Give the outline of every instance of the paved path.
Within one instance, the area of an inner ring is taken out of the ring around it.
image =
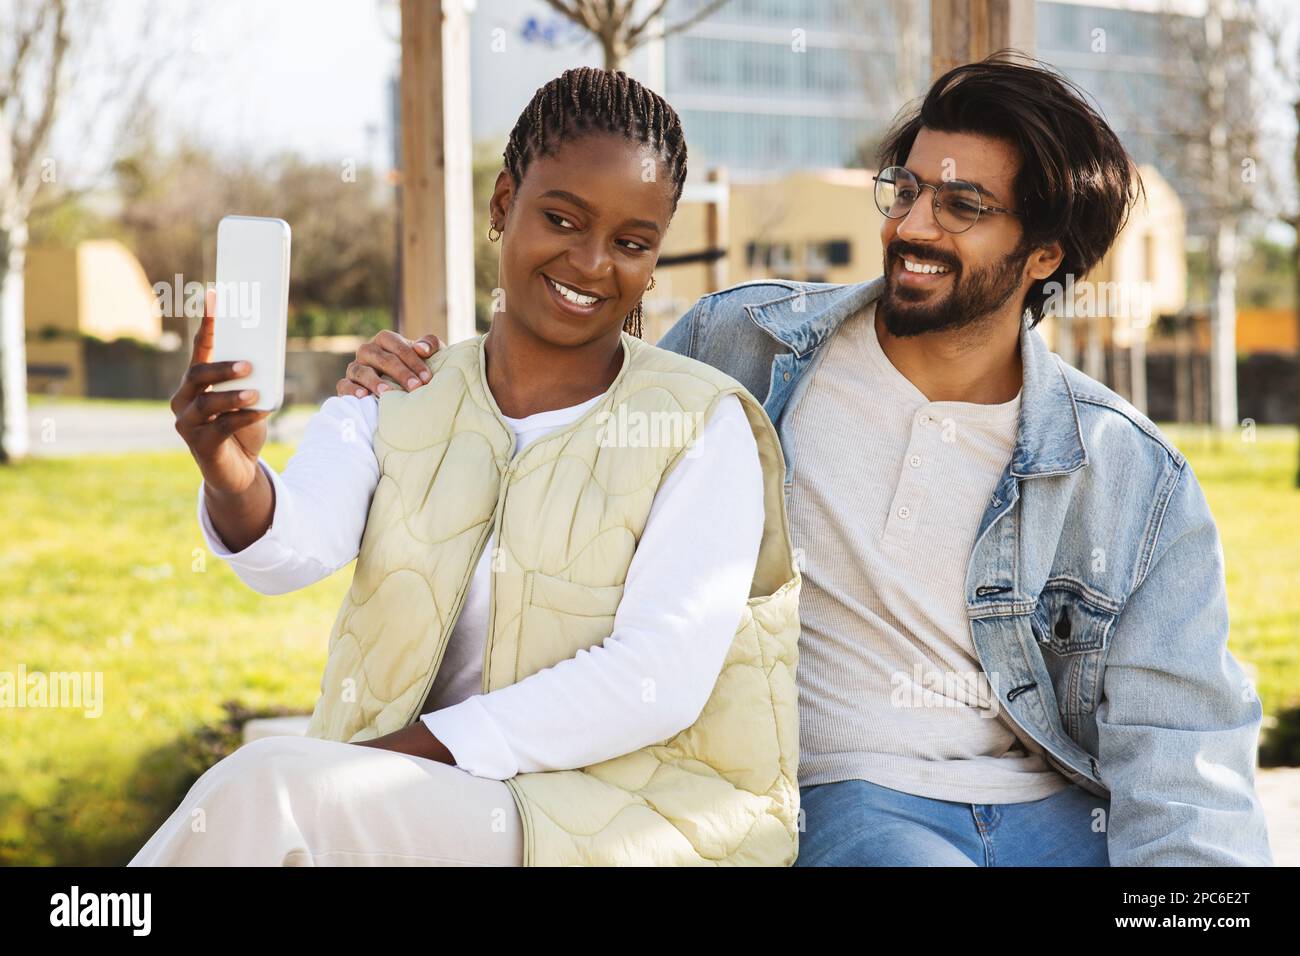
[[[90,453],[120,453],[136,451],[184,450],[185,446],[174,426],[174,417],[166,403],[136,402],[57,401],[29,403],[28,416],[32,456],[47,457],[73,456]],[[313,406],[293,406],[271,420],[270,440],[296,445],[301,438],[307,422],[317,409]]]
[[[1276,866],[1300,866],[1300,768],[1284,768],[1262,769],[1257,773],[1257,790],[1264,805],[1269,831],[1270,843]]]

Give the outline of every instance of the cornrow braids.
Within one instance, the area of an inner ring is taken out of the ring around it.
[[[561,145],[588,133],[612,133],[655,148],[670,173],[673,189],[671,212],[675,212],[687,175],[687,148],[678,113],[661,97],[621,71],[585,67],[570,69],[538,89],[515,123],[502,156],[517,190],[529,165],[536,157],[553,154]],[[642,323],[641,303],[625,319],[624,330],[640,338]]]

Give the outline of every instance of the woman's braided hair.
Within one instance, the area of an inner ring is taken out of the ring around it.
[[[679,116],[664,99],[621,71],[584,67],[571,69],[539,88],[516,122],[503,153],[506,166],[517,190],[532,159],[551,154],[562,144],[589,133],[613,133],[655,148],[669,171],[673,184],[672,213],[676,210],[687,174],[687,150]],[[639,337],[642,333],[642,306],[640,301],[624,322],[624,330]]]

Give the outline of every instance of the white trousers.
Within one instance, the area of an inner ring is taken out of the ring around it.
[[[134,866],[522,866],[522,827],[507,784],[476,776],[447,764],[381,749],[309,737],[270,736],[247,743],[206,771],[193,785],[182,802],[127,865]]]

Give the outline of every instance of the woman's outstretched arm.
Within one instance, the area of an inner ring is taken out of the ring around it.
[[[657,491],[643,535],[630,566],[611,634],[603,643],[507,687],[425,715],[421,720],[454,757],[456,765],[478,776],[505,779],[518,773],[579,768],[640,749],[675,735],[696,721],[713,689],[748,599],[764,524],[763,481],[755,440],[739,400],[729,395],[722,400],[689,454],[684,455]]]
[[[198,494],[198,518],[208,549],[231,566],[240,579],[262,594],[280,594],[303,588],[331,574],[357,556],[380,470],[371,441],[378,419],[378,399],[372,396],[363,399],[330,397],[309,422],[297,449],[280,476],[260,456],[256,459],[274,494],[270,525],[261,537],[232,553],[214,526],[202,483]]]

